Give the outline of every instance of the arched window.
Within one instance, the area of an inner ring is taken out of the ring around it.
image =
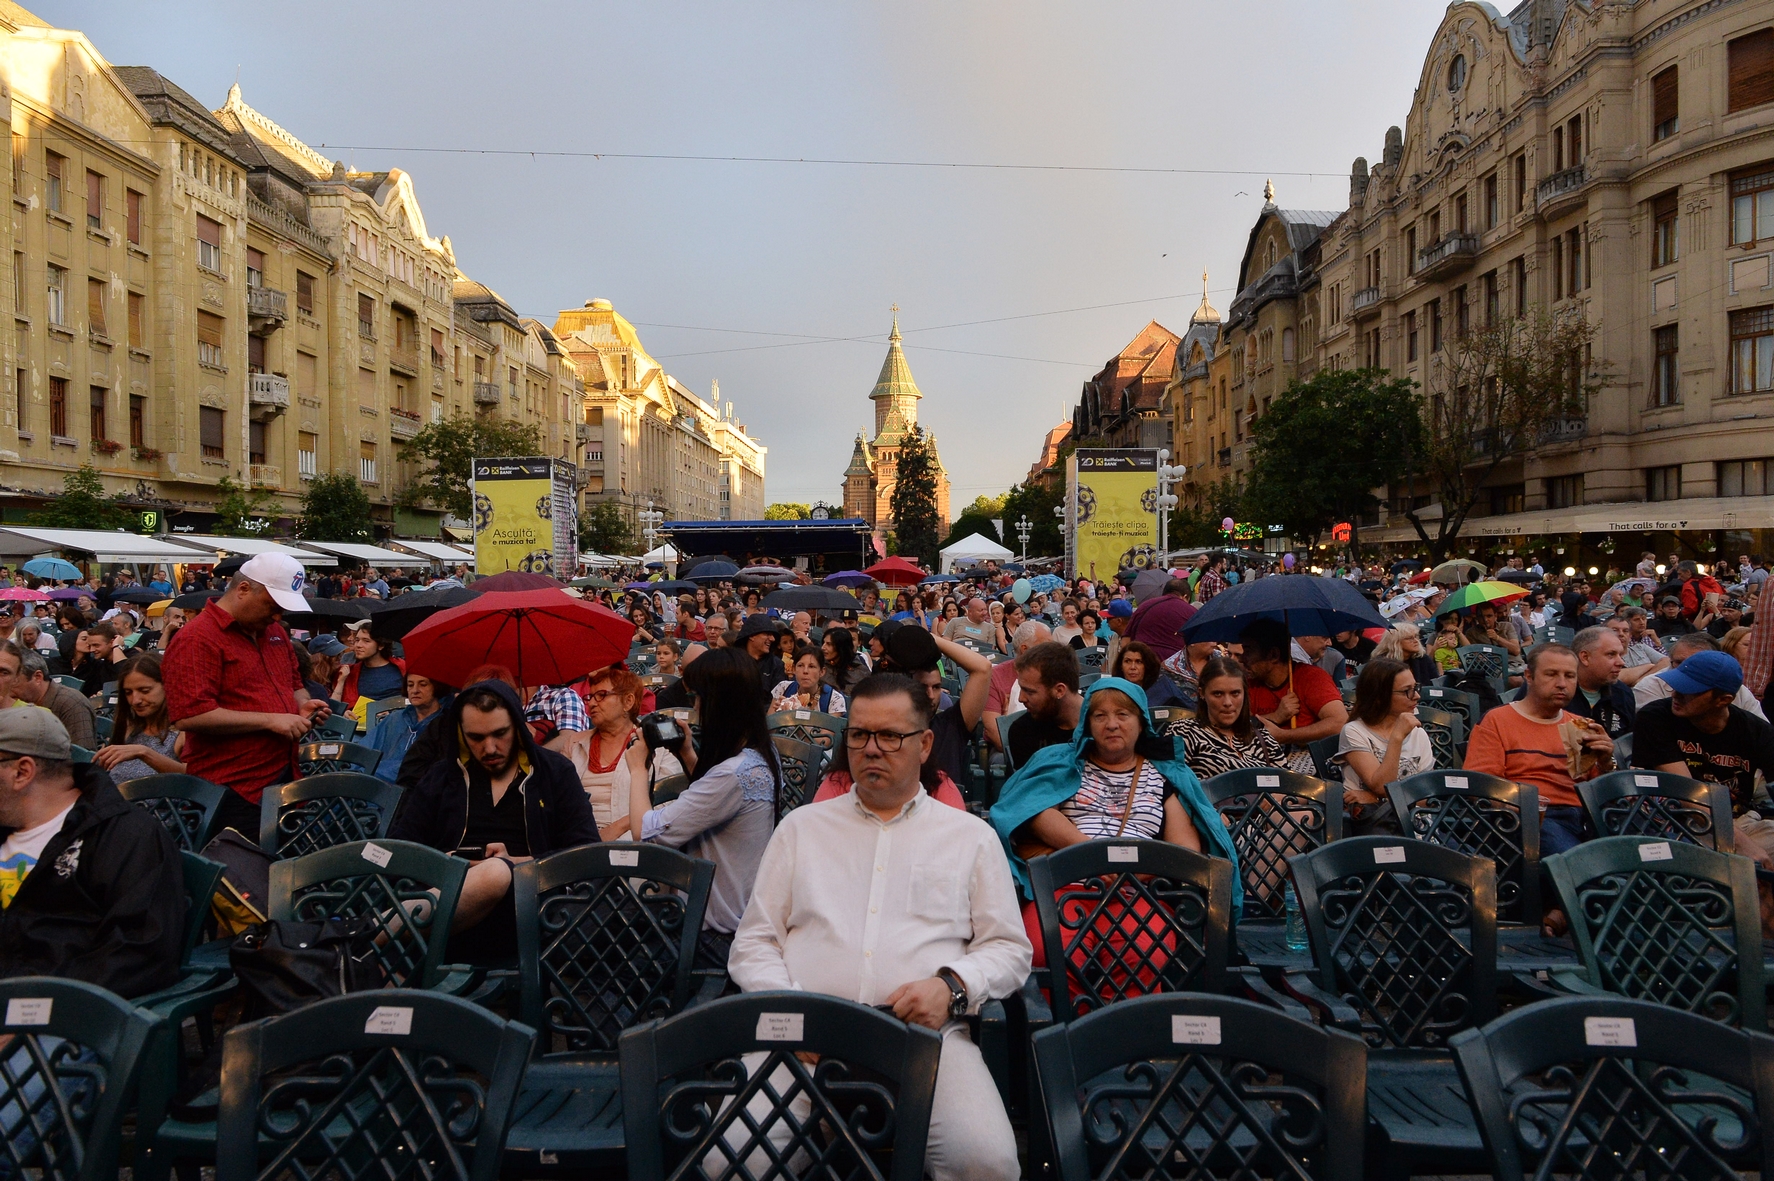
[[[1447,83],[1449,93],[1456,93],[1461,90],[1466,80],[1467,72],[1467,62],[1463,55],[1456,54],[1448,66]]]
[[[1289,327],[1282,330],[1282,362],[1291,364],[1295,359],[1295,332],[1293,328]]]
[[[1276,262],[1277,254],[1275,242],[1271,239],[1266,246],[1265,257],[1265,269],[1273,266]]]

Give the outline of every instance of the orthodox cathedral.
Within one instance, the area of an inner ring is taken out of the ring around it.
[[[917,404],[922,396],[913,378],[902,349],[896,305],[887,354],[870,397],[874,404],[874,436],[872,440],[858,432],[849,464],[844,474],[843,516],[864,519],[875,529],[877,548],[881,550],[881,534],[892,527],[891,506],[899,449],[917,422]],[[936,451],[935,435],[925,432],[937,464],[937,512],[939,519],[939,536],[946,535],[949,525],[949,481]]]

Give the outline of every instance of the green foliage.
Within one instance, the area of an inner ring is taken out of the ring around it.
[[[298,538],[311,540],[352,542],[369,540],[372,536],[370,499],[357,481],[342,473],[326,473],[313,478],[304,495],[296,529]]]
[[[989,520],[1003,517],[1005,501],[1008,493],[993,497],[979,495],[962,513],[971,513]]]
[[[502,419],[458,413],[449,418],[425,425],[413,438],[400,446],[401,459],[428,465],[396,498],[401,508],[414,509],[429,503],[461,519],[473,518],[472,496],[469,486],[474,458],[541,455],[540,424],[524,424]]]
[[[974,506],[969,506],[955,521],[942,545],[946,547],[975,534],[983,535],[989,539],[1003,543],[1003,539],[993,524],[992,519],[979,514]]]
[[[937,462],[922,426],[914,426],[900,447],[891,502],[891,508],[898,553],[933,568],[938,557]]]
[[[92,464],[86,463],[64,477],[64,492],[59,496],[31,515],[31,524],[54,528],[113,530],[132,528],[136,522],[136,514],[122,504],[122,495],[106,496],[99,473]]]
[[[782,502],[768,505],[763,518],[769,520],[804,520],[811,519],[811,509],[809,505],[800,503]]]
[[[218,499],[216,505],[218,519],[213,531],[218,535],[244,537],[261,535],[270,528],[269,514],[276,509],[278,503],[276,495],[264,485],[248,486],[235,481],[231,476],[224,476],[217,484]]]
[[[626,554],[633,551],[634,541],[630,523],[619,504],[613,501],[598,501],[581,513],[578,546],[581,551],[602,554]]]
[[[1063,519],[1055,516],[1052,509],[1063,504],[1063,481],[1038,480],[1016,486],[1003,495],[1001,517],[1005,523],[1005,534],[1008,539],[1003,543],[1021,553],[1021,542],[1017,530],[1017,523],[1026,516],[1032,526],[1026,554],[1031,557],[1056,557],[1064,554]]]

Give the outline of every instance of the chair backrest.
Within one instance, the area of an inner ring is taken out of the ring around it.
[[[1707,783],[1663,772],[1621,769],[1578,784],[1577,789],[1594,827],[1601,836],[1646,836],[1690,843],[1728,853],[1734,852],[1735,833],[1729,791],[1724,784]]]
[[[1416,715],[1425,734],[1429,737],[1437,769],[1458,769],[1462,766],[1465,742],[1463,724],[1457,715],[1426,705],[1418,705]]]
[[[1462,668],[1468,671],[1477,671],[1491,681],[1498,693],[1503,693],[1507,680],[1509,657],[1507,650],[1497,646],[1480,644],[1460,646],[1456,651]]]
[[[1340,745],[1340,735],[1332,734],[1310,742],[1308,748],[1318,777],[1328,782],[1340,782],[1342,778],[1339,767],[1335,764],[1334,760]]]
[[[639,678],[645,687],[656,691],[677,683],[681,678],[677,675],[652,673]]]
[[[658,806],[677,798],[689,784],[689,776],[680,773],[662,778],[652,785],[651,796],[654,806]]]
[[[216,1176],[234,1178],[432,1176],[491,1181],[500,1174],[505,1136],[532,1038],[531,1030],[457,998],[411,990],[361,992],[317,1001],[293,1012],[235,1027],[224,1038],[222,1061],[228,1084],[222,1087],[216,1132]]]
[[[1196,711],[1180,706],[1160,706],[1150,708],[1156,733],[1168,733],[1173,725],[1196,718]]]
[[[53,679],[61,686],[84,694],[85,685],[82,678],[69,675],[58,675]]]
[[[96,1181],[116,1178],[123,1125],[145,1078],[141,1072],[153,1056],[151,1047],[166,1024],[111,993],[90,984],[62,978],[18,977],[0,980],[0,1040],[9,1039],[0,1050],[0,1177],[41,1177],[46,1181]],[[141,1118],[157,1127],[161,1097],[143,1099]]]
[[[1106,646],[1100,644],[1094,647],[1078,650],[1076,654],[1077,662],[1081,670],[1086,669],[1101,669],[1105,663],[1107,650]]]
[[[860,1004],[811,992],[760,992],[724,998],[627,1031],[620,1040],[622,1107],[629,1177],[720,1178],[741,1181],[789,1181],[795,1177],[854,1178],[863,1181],[919,1181],[921,1177],[940,1048],[937,1033]],[[800,1060],[800,1053],[819,1055],[814,1066]],[[891,1164],[882,1164],[880,1153],[891,1148]]]
[[[385,698],[371,701],[366,708],[366,730],[373,729],[382,716],[390,712],[403,708],[407,703],[404,695],[399,694]]]
[[[1762,1033],[1747,1033],[1665,1006],[1611,997],[1569,997],[1518,1008],[1481,1029],[1466,1031],[1452,1040],[1452,1049],[1496,1178],[1502,1181],[1551,1176],[1590,1181],[1628,1177],[1735,1178],[1749,1171],[1770,1177],[1774,1164],[1774,1040]]]
[[[1079,679],[1079,686],[1081,690],[1101,679],[1104,674],[1099,669],[1091,670],[1081,671]]]
[[[228,789],[195,776],[184,774],[157,774],[118,784],[118,791],[126,799],[152,813],[168,829],[181,851],[196,852],[202,850],[214,835],[218,808]]]
[[[314,727],[309,733],[314,737],[349,738],[356,734],[356,719],[348,713],[335,712]]]
[[[273,857],[297,857],[346,842],[376,839],[387,831],[403,789],[368,774],[343,771],[312,776],[266,788],[261,800],[260,847]]]
[[[1014,771],[1016,766],[1010,743],[1010,730],[1016,719],[1028,712],[1025,708],[1007,714],[999,715],[994,722],[1007,771]]]
[[[297,771],[304,777],[339,772],[357,772],[372,776],[383,754],[376,748],[350,741],[324,740],[299,744],[296,751]]]
[[[93,759],[93,751],[76,744],[70,744],[70,760],[75,763],[90,763]]]
[[[308,921],[369,919],[378,932],[370,962],[391,987],[429,988],[439,979],[444,952],[468,863],[422,845],[401,841],[362,841],[339,845],[271,865],[266,913],[270,919]]]
[[[1069,1020],[1110,1003],[1155,992],[1222,992],[1225,986],[1230,924],[1232,863],[1158,840],[1090,840],[1029,861],[1029,872],[1045,948],[1047,983],[1056,1019]]]
[[[1349,1034],[1308,1024],[1259,1004],[1235,998],[1188,993],[1139,997],[1041,1031],[1032,1040],[1035,1098],[1047,1123],[1059,1181],[1181,1177],[1264,1177],[1351,1181],[1362,1179],[1366,1113],[1366,1046]]]
[[[690,998],[695,952],[715,865],[659,845],[623,843],[585,845],[516,866],[514,877],[520,971],[520,1018],[540,1033],[536,1053],[556,1052],[614,1054],[620,1033],[640,1022],[679,1012]]]
[[[1341,781],[1327,781],[1284,770],[1240,769],[1213,776],[1202,785],[1228,827],[1242,873],[1244,885],[1244,918],[1285,918],[1285,886],[1289,873],[1288,858],[1341,839],[1343,822]]]
[[[1496,867],[1497,917],[1503,921],[1537,925],[1541,920],[1539,803],[1536,787],[1477,772],[1451,769],[1422,772],[1388,785],[1389,795],[1406,835],[1468,854],[1492,859]]]
[[[114,723],[111,717],[95,717],[93,722],[96,741],[102,746],[108,744],[114,732]]]
[[[768,715],[767,722],[770,731],[816,747],[828,755],[842,738],[846,724],[845,719],[817,711],[802,709],[789,709]]]
[[[774,732],[770,737],[781,768],[781,780],[776,803],[776,818],[779,822],[791,810],[810,800],[817,789],[823,762],[821,751],[812,745]]]
[[[188,900],[186,926],[181,955],[181,966],[188,965],[193,951],[201,938],[206,920],[210,913],[213,896],[226,868],[223,864],[203,857],[193,852],[181,850],[183,881]]]
[[[1759,1031],[1766,1030],[1765,971],[1754,863],[1750,859],[1662,838],[1620,836],[1599,838],[1547,859],[1546,866],[1569,916],[1578,954],[1590,983],[1616,993],[1691,1011],[1724,1023]]]
[[[1469,734],[1482,718],[1482,703],[1477,695],[1467,690],[1437,685],[1420,686],[1421,694],[1420,703],[1452,714],[1460,720],[1465,733]]]
[[[1292,859],[1294,878],[1321,989],[1355,1007],[1365,1041],[1373,1048],[1443,1050],[1450,1035],[1487,1021],[1496,1013],[1496,873],[1491,861],[1423,842],[1390,837],[1358,837],[1346,839]]]

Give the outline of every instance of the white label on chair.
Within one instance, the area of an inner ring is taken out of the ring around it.
[[[1402,864],[1405,860],[1405,850],[1403,846],[1385,846],[1374,848],[1374,860],[1376,864]]]
[[[1111,845],[1106,850],[1107,860],[1112,863],[1137,863],[1139,859],[1139,850],[1137,846],[1123,846]]]
[[[799,720],[809,720],[811,716],[811,711],[796,709],[794,713],[795,718]]]
[[[1630,1018],[1615,1018],[1587,1017],[1584,1021],[1585,1041],[1587,1045],[1611,1047],[1637,1047],[1635,1021]]]
[[[10,998],[7,1003],[4,1023],[8,1026],[41,1026],[50,1024],[53,998]]]
[[[1465,790],[1469,787],[1469,778],[1464,776],[1446,776],[1444,780],[1445,785],[1452,788]]]
[[[372,842],[367,842],[363,848],[361,855],[365,860],[369,861],[379,867],[387,867],[392,857],[392,851]]]
[[[1636,787],[1657,787],[1657,780],[1655,775],[1644,774],[1634,775],[1634,782]]]
[[[558,1153],[548,1150],[540,1150],[538,1157],[539,1163],[545,1165],[553,1165],[558,1164]]]
[[[766,1012],[759,1014],[755,1038],[760,1041],[798,1042],[804,1040],[804,1013],[772,1013]]]
[[[1257,777],[1257,785],[1264,788],[1280,786],[1280,777],[1277,775],[1267,775],[1259,774]]]
[[[1222,1041],[1221,1018],[1216,1016],[1173,1015],[1171,1019],[1171,1039],[1174,1044],[1205,1045],[1220,1045]]]
[[[413,1014],[413,1008],[409,1006],[377,1006],[369,1016],[364,1027],[364,1033],[369,1034],[404,1036],[411,1033]]]
[[[613,866],[632,867],[638,867],[638,850],[625,850],[611,849],[609,855],[609,864]]]
[[[334,757],[341,753],[341,745],[336,743],[321,744],[318,748],[318,754],[322,757]]]
[[[1673,856],[1670,843],[1666,841],[1647,843],[1639,846],[1639,856],[1643,862],[1672,860]]]

